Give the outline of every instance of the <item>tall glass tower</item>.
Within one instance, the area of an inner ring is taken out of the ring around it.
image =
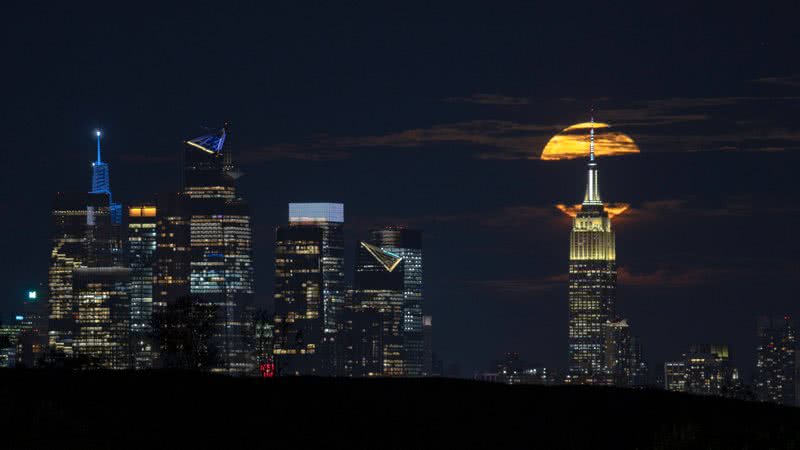
[[[214,326],[212,343],[219,357],[213,370],[233,374],[249,374],[255,372],[254,355],[250,335],[254,296],[250,217],[248,205],[236,193],[235,180],[240,174],[233,170],[229,151],[224,146],[227,136],[227,126],[217,132],[185,141],[184,164],[184,190],[189,229],[190,260],[189,271],[189,291],[203,302],[217,307],[217,319]]]
[[[405,376],[404,293],[405,270],[404,257],[366,242],[361,242],[359,246],[353,281],[352,301],[349,306],[350,339],[348,365],[351,376]]]
[[[338,375],[343,373],[344,367],[343,344],[341,337],[343,333],[342,315],[344,304],[344,205],[339,203],[290,203],[288,226],[278,228],[276,236],[275,310],[275,354],[279,369],[285,374],[309,374]]]
[[[48,277],[49,323],[48,328],[48,343],[51,355],[57,358],[72,357],[75,352],[77,302],[73,290],[75,270],[84,267],[99,267],[111,265],[111,225],[108,198],[107,194],[73,193],[58,192],[53,203],[51,229],[51,250]]]
[[[615,235],[599,194],[598,173],[594,150],[594,127],[590,131],[590,151],[587,187],[581,210],[574,219],[570,240],[569,279],[569,381],[580,383],[609,383],[605,358],[605,324],[615,316],[616,273]]]
[[[757,326],[758,338],[755,389],[758,400],[795,406],[795,370],[796,340],[794,323],[789,315],[775,317],[767,316],[759,318]]]
[[[403,346],[403,368],[405,376],[421,376],[424,372],[424,364],[425,344],[423,326],[423,278],[422,231],[393,226],[370,231],[370,242],[385,251],[400,256],[403,261],[403,316],[402,320]]]
[[[157,208],[155,203],[139,203],[128,208],[128,264],[130,272],[130,349],[133,367],[137,369],[143,369],[152,367],[153,346],[152,339],[152,327],[153,305],[157,242]]]

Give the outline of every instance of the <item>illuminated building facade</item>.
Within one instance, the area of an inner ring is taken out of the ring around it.
[[[23,305],[23,310],[20,335],[17,347],[17,366],[29,368],[37,367],[43,363],[47,344],[46,325],[47,327],[47,306],[46,302],[42,302],[38,290],[31,290],[26,293]]]
[[[693,345],[686,357],[685,363],[686,371],[686,391],[693,394],[727,396],[735,396],[739,387],[739,379],[738,372],[732,365],[729,358],[728,345]]]
[[[217,308],[217,317],[212,342],[221,358],[212,370],[234,374],[252,374],[256,371],[251,330],[254,288],[253,283],[252,240],[249,209],[246,203],[236,195],[235,180],[239,175],[232,166],[230,151],[224,148],[227,135],[227,127],[218,132],[185,141],[184,163],[185,203],[189,229],[189,291],[207,304]]]
[[[151,367],[153,358],[152,325],[153,305],[157,242],[157,229],[158,221],[157,208],[154,203],[143,203],[128,207],[127,233],[128,247],[128,266],[130,270],[130,350],[133,369],[143,369]]]
[[[406,277],[404,259],[399,255],[366,242],[360,242],[358,250],[353,283],[352,304],[349,308],[354,330],[349,333],[352,344],[348,345],[348,363],[352,376],[404,376],[406,372],[404,323],[405,302],[404,289]]]
[[[678,392],[686,392],[687,390],[686,377],[687,379],[686,365],[686,361],[672,361],[664,363],[664,389],[669,391]]]
[[[425,346],[423,316],[423,272],[422,233],[418,230],[407,229],[402,227],[387,227],[381,229],[371,230],[370,235],[370,243],[387,252],[397,255],[402,258],[403,272],[403,320],[402,318],[404,374],[408,376],[421,376],[425,371]]]
[[[344,205],[339,203],[290,203],[288,226],[278,228],[276,235],[275,309],[275,353],[278,363],[278,370],[285,374],[309,374],[340,375],[344,373],[343,312],[345,291],[344,284]]]
[[[158,313],[166,307],[168,301],[184,297],[189,295],[189,284],[191,256],[189,217],[185,210],[186,197],[181,193],[172,193],[158,196],[156,208],[156,251],[154,291],[153,296],[153,312]]]
[[[275,256],[275,285],[274,300],[275,304],[274,351],[279,375],[302,375],[321,374],[323,369],[321,350],[323,331],[323,310],[322,292],[323,288],[322,259],[323,231],[316,227],[290,227],[279,227],[276,231]]]
[[[75,301],[75,329],[76,333],[74,350],[77,358],[85,368],[126,369],[130,367],[129,333],[130,325],[130,296],[129,287],[130,269],[119,267],[85,267],[74,270],[73,293]]]
[[[15,367],[18,359],[17,352],[20,337],[22,330],[22,316],[15,315],[4,320],[0,320],[0,368],[11,368]]]
[[[761,401],[790,405],[795,405],[795,366],[796,340],[793,320],[788,315],[776,317],[762,317],[758,319],[758,340],[755,388],[757,399]]]
[[[343,323],[342,318],[344,303],[344,206],[340,203],[289,203],[289,225],[276,230],[275,253],[275,338],[274,349],[279,371],[284,374],[297,374],[340,375],[344,373],[344,362]]]
[[[633,384],[634,372],[636,365],[633,354],[632,339],[630,333],[630,328],[626,319],[615,319],[607,322],[604,327],[605,333],[605,366],[608,373],[610,383],[619,386],[628,386]]]
[[[585,196],[580,211],[574,219],[570,240],[569,281],[569,382],[607,384],[608,376],[605,354],[605,324],[614,317],[616,288],[616,269],[615,236],[611,228],[611,222],[604,208],[599,194],[598,173],[594,152],[594,128],[590,132],[590,158],[588,168],[588,179]]]
[[[75,323],[76,303],[73,290],[73,272],[80,267],[94,267],[112,264],[110,247],[111,227],[109,203],[107,194],[73,193],[57,193],[54,200],[52,214],[51,251],[48,275],[48,297],[49,303],[48,344],[52,353],[59,358],[72,356],[75,333]]]

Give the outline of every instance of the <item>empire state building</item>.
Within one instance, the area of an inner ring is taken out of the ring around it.
[[[605,352],[605,323],[614,318],[617,274],[616,270],[615,235],[611,227],[611,221],[604,207],[599,194],[598,173],[594,149],[594,126],[590,132],[590,154],[586,192],[580,211],[574,219],[570,239],[569,282],[569,377],[573,383],[605,383],[608,378],[604,356]]]

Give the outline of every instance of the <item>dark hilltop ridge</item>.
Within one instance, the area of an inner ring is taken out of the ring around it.
[[[664,449],[687,448],[728,449],[800,448],[800,409],[726,399],[654,391],[578,386],[510,386],[452,379],[336,379],[314,378],[247,379],[186,372],[122,372],[37,370],[1,370],[0,375],[0,398],[3,404],[2,448],[177,448],[294,448],[358,448],[381,449],[451,448],[499,448],[510,444],[518,448],[651,448]]]

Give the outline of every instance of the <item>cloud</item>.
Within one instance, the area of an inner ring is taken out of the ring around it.
[[[552,275],[539,278],[515,278],[499,279],[477,280],[469,280],[464,283],[468,286],[494,293],[510,295],[514,297],[529,296],[556,290],[567,290],[568,275],[564,273],[562,274]]]
[[[345,151],[334,146],[325,145],[322,141],[318,143],[296,144],[285,143],[256,147],[248,147],[235,152],[234,157],[237,163],[255,164],[280,160],[324,161],[346,159],[351,156],[351,152]]]
[[[777,76],[765,77],[754,80],[754,81],[759,83],[776,85],[783,86],[800,87],[800,74],[791,74],[793,75],[781,76]]]
[[[730,96],[726,97],[677,97],[633,102],[624,107],[612,107],[598,111],[596,118],[630,135],[643,152],[680,152],[725,150],[772,151],[800,149],[800,133],[792,129],[779,129],[770,124],[740,125],[749,122],[747,117],[738,117],[727,127],[718,123],[717,112],[723,109],[722,117],[732,116],[732,112],[726,109],[758,102],[775,104],[794,102],[800,97],[761,97]],[[237,160],[248,163],[258,163],[286,159],[319,161],[349,158],[359,150],[410,148],[448,144],[456,144],[462,147],[466,155],[479,159],[497,159],[504,160],[537,159],[550,138],[571,124],[561,123],[529,123],[512,120],[494,119],[477,119],[392,131],[382,134],[355,136],[314,135],[300,141],[247,148],[237,153]],[[452,102],[504,105],[525,105],[528,99],[494,94],[477,94],[467,97],[453,97],[446,100]],[[717,121],[704,133],[677,131],[666,127],[705,122]],[[572,98],[564,98],[561,102],[573,102]]]
[[[735,275],[745,271],[741,269],[713,267],[675,269],[660,269],[649,272],[634,272],[626,267],[620,267],[617,272],[618,284],[626,286],[657,288],[680,288],[719,283],[723,279],[729,279]]]
[[[415,147],[427,144],[444,143],[461,143],[528,152],[530,157],[535,157],[537,152],[533,145],[546,141],[551,135],[565,126],[560,124],[524,124],[511,121],[495,120],[474,120],[433,126],[429,128],[419,128],[390,133],[384,135],[338,138],[330,142],[339,147]]]
[[[524,105],[529,103],[529,99],[522,97],[514,97],[495,94],[482,94],[478,93],[467,97],[451,97],[444,100],[448,102],[480,104],[489,105]]]
[[[432,225],[454,223],[467,223],[476,224],[482,227],[503,229],[520,228],[528,228],[536,224],[541,225],[543,220],[560,220],[561,216],[550,206],[529,206],[521,205],[501,208],[497,210],[453,213],[449,214],[441,213],[424,214],[415,217],[373,216],[357,216],[349,219],[349,226],[354,229],[364,231],[376,226],[391,224],[418,228]]]

